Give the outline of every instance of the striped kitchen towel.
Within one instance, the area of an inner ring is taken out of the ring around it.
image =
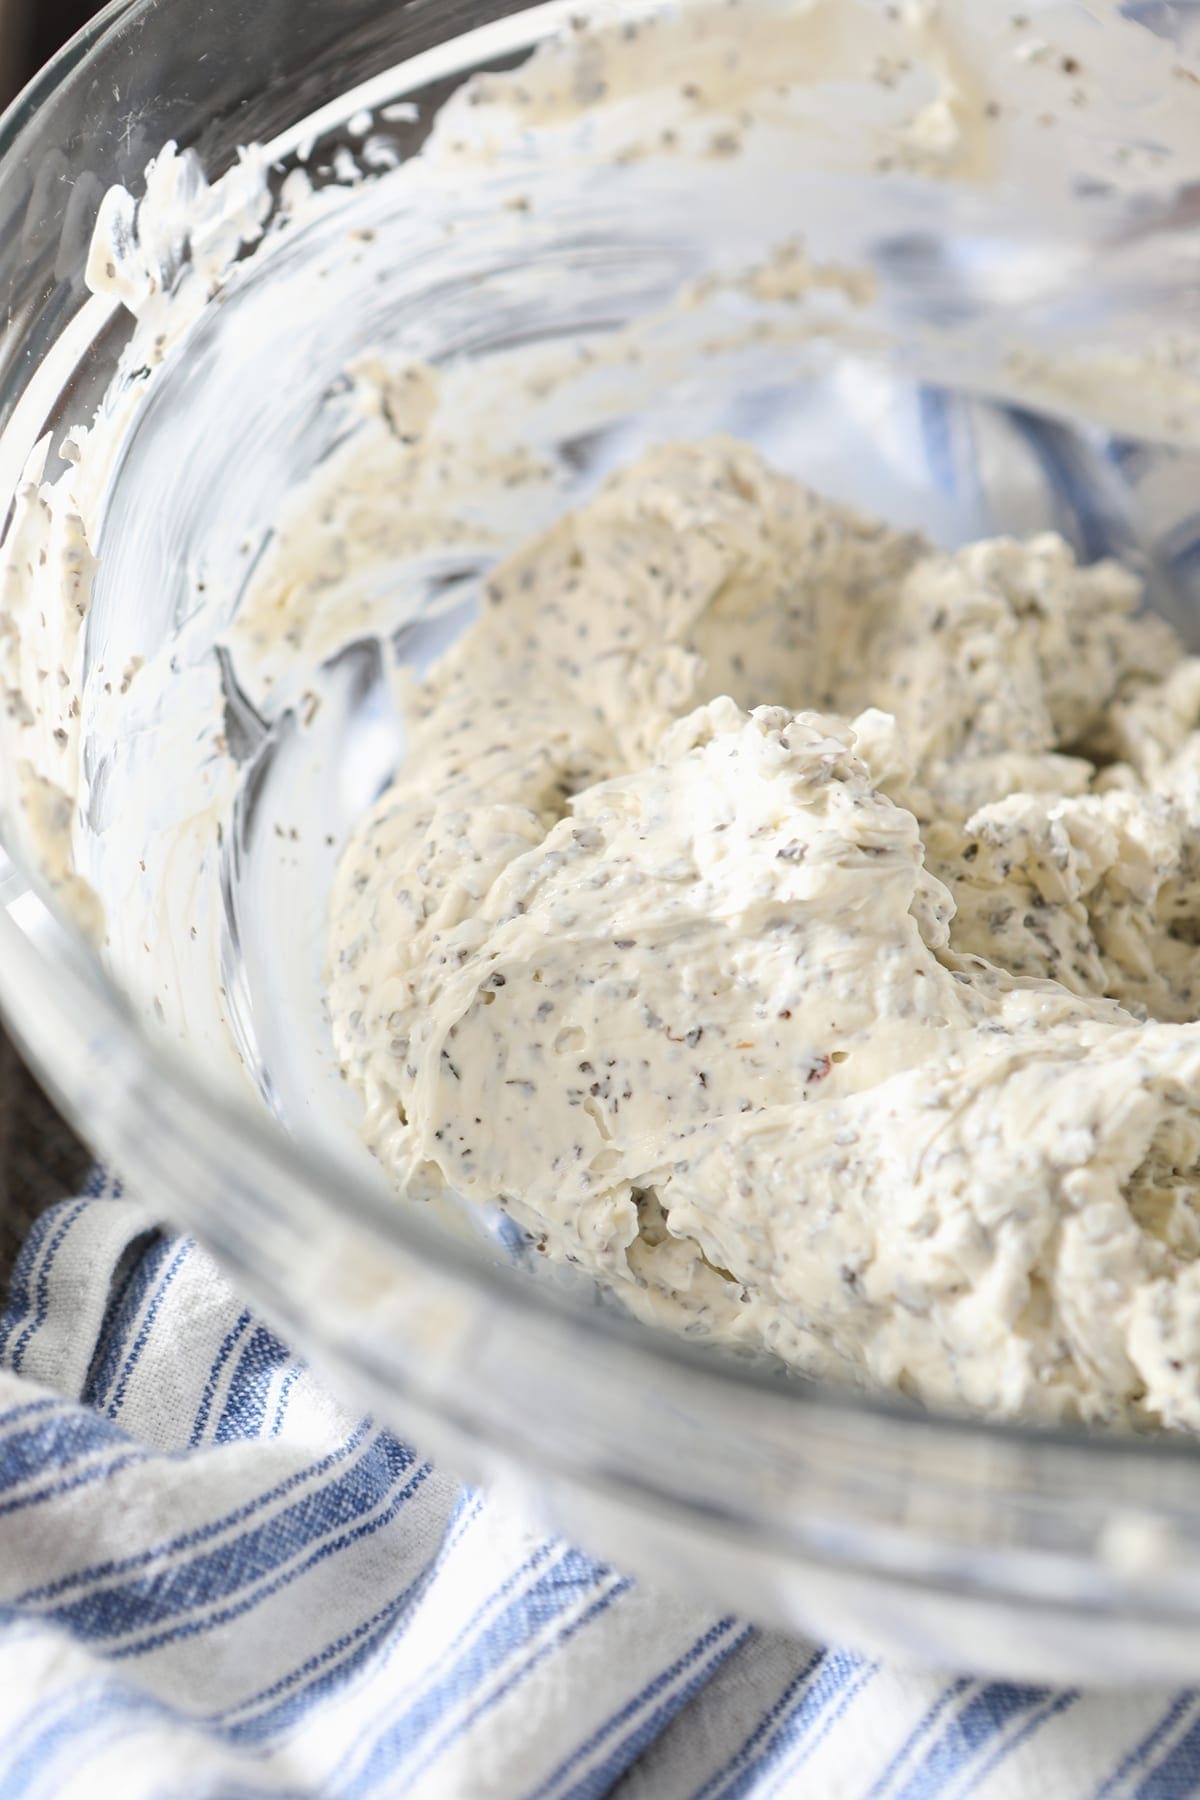
[[[641,1586],[536,1530],[488,1495],[460,1488],[395,1437],[342,1410],[232,1294],[201,1249],[156,1229],[99,1176],[88,1195],[45,1214],[21,1256],[0,1330],[0,1797],[195,1797],[420,1795],[443,1800],[558,1800],[616,1794],[624,1800],[730,1800],[733,1796],[892,1800],[1180,1796],[1200,1791],[1200,1696],[1080,1696],[1074,1692],[919,1675],[767,1633]]]

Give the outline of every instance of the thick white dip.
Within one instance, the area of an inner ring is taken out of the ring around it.
[[[1110,9],[991,9],[961,0],[754,0],[666,9],[628,0],[595,32],[557,12],[519,67],[468,78],[435,110],[425,56],[207,178],[197,153],[171,148],[99,205],[86,306],[0,440],[14,505],[0,554],[0,824],[5,843],[77,922],[140,1017],[218,1082],[370,1180],[321,1011],[326,894],[346,832],[403,757],[402,773],[347,853],[334,897],[329,992],[339,1061],[366,1104],[366,1138],[405,1195],[458,1193],[505,1208],[547,1253],[575,1258],[653,1316],[811,1368],[996,1412],[1200,1424],[1191,1314],[1195,887],[1191,786],[1200,680],[1164,627],[1134,619],[1136,582],[1110,566],[1079,572],[1057,537],[946,553],[817,500],[730,443],[657,451],[592,498],[599,473],[648,444],[730,428],[760,438],[791,469],[948,543],[1050,517],[1072,530],[993,401],[1140,440],[1134,540],[1158,569],[1189,536],[1200,431],[1200,339],[1191,322],[1200,65],[1188,45]],[[933,384],[953,402],[980,483],[931,482],[881,397]],[[488,569],[491,599],[472,635],[396,708],[414,637],[458,628],[453,589]],[[111,344],[116,368],[91,420],[59,430],[82,345]],[[531,47],[516,16],[473,49],[487,64]]]
[[[345,854],[332,904],[329,994],[340,1061],[366,1099],[366,1139],[407,1197],[450,1191],[503,1206],[548,1254],[582,1263],[652,1315],[716,1339],[772,1351],[803,1370],[875,1383],[987,1413],[1200,1425],[1200,1028],[1200,730],[1200,671],[1161,621],[1135,616],[1137,581],[1111,562],[1081,569],[1060,538],[982,542],[950,554],[823,501],[729,439],[654,450],[492,574],[480,619],[413,695],[410,756]]]

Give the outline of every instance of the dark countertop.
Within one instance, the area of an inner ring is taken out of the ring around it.
[[[57,48],[77,32],[98,8],[95,0],[0,0],[0,106],[6,105],[35,71],[53,55]]]
[[[32,1223],[46,1206],[78,1192],[93,1159],[65,1125],[6,1037],[0,1031],[0,1285],[6,1284],[14,1259]]]

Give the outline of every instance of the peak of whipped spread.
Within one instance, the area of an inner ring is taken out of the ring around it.
[[[642,1314],[827,1375],[991,1414],[1200,1426],[1200,1036],[1199,673],[1162,622],[1137,615],[1138,582],[1111,562],[1082,569],[1056,535],[979,543],[949,554],[823,500],[729,439],[657,448],[501,566],[488,580],[478,622],[412,694],[410,755],[345,854],[331,912],[329,992],[339,1059],[366,1102],[365,1137],[405,1196],[457,1193],[505,1208],[538,1246],[609,1281]]]

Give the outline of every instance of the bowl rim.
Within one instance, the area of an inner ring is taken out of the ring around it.
[[[898,1394],[804,1378],[782,1379],[779,1373],[715,1346],[656,1329],[630,1314],[596,1306],[578,1310],[562,1294],[489,1257],[481,1246],[451,1236],[419,1208],[374,1188],[329,1151],[293,1136],[265,1111],[220,1087],[201,1064],[156,1037],[47,883],[41,871],[0,843],[0,912],[6,911],[2,888],[6,859],[38,905],[38,939],[9,912],[3,922],[22,936],[29,956],[40,959],[68,984],[81,1017],[97,1011],[139,1068],[206,1115],[213,1131],[242,1137],[333,1222],[340,1214],[452,1283],[465,1283],[509,1314],[534,1314],[570,1335],[579,1334],[599,1345],[618,1343],[643,1358],[648,1372],[658,1366],[678,1372],[698,1393],[750,1394],[793,1421],[815,1412],[831,1425],[872,1423],[890,1440],[913,1450],[920,1439],[942,1446],[983,1447],[1018,1457],[1061,1458],[1066,1465],[1136,1461],[1145,1466],[1200,1465],[1200,1440],[1181,1433],[1140,1433],[1066,1423],[980,1418],[964,1410],[926,1408]],[[110,0],[31,79],[0,116],[0,164],[18,149],[21,135],[79,66],[131,16],[156,9],[162,0]],[[35,1053],[39,1073],[74,1124],[88,1137],[92,1123],[79,1099]],[[25,1035],[1,986],[0,1005],[21,1040]],[[520,17],[543,10],[535,0],[517,10]],[[46,937],[56,946],[53,959],[42,948]]]
[[[122,16],[157,0],[107,0],[105,4],[74,33],[23,85],[0,113],[0,161],[9,154],[21,132],[27,127],[41,107]]]

